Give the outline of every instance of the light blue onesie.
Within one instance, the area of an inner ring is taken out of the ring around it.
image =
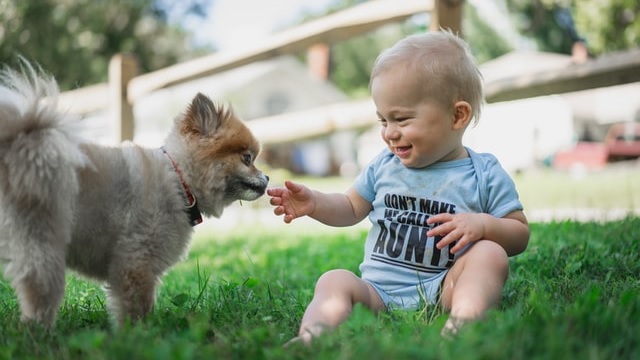
[[[457,256],[463,253],[451,254],[448,247],[438,250],[435,246],[440,237],[427,237],[426,232],[433,226],[426,223],[428,216],[446,212],[454,214],[468,212],[487,213],[497,217],[502,217],[512,212],[523,208],[512,180],[492,154],[479,154],[467,148],[470,157],[447,162],[436,163],[424,168],[416,169],[405,167],[393,153],[386,149],[373,160],[356,179],[354,187],[364,199],[372,203],[373,208],[369,215],[372,226],[365,243],[364,259],[360,266],[361,277],[375,288],[388,308],[414,309],[425,303],[435,304],[441,282]]]

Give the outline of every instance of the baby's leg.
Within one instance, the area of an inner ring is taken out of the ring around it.
[[[450,311],[450,318],[445,327],[455,332],[460,325],[466,321],[481,318],[489,308],[496,306],[500,301],[504,284],[507,278],[509,269],[508,257],[504,249],[495,242],[484,240],[476,243],[462,256],[455,263],[445,278],[442,285],[442,303],[445,309]]]
[[[384,309],[384,304],[375,290],[368,284],[350,271],[340,269],[326,272],[317,281],[312,300],[305,311],[300,327],[298,337],[291,341],[301,341],[308,344],[312,337],[316,337],[326,329],[335,328],[347,319],[351,312],[354,305],[360,303],[375,312]]]

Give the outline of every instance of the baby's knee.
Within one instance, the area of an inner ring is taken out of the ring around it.
[[[465,268],[470,265],[474,264],[486,269],[491,269],[495,272],[504,273],[505,277],[508,273],[509,265],[509,258],[504,248],[495,242],[487,240],[480,240],[473,245],[463,256],[465,258],[463,262]]]
[[[509,258],[504,248],[500,245],[492,241],[486,240],[482,240],[477,243],[476,246],[480,256],[492,267],[498,272],[502,272],[506,277],[509,270]]]
[[[358,277],[350,271],[343,269],[332,269],[322,274],[317,281],[316,286],[324,284],[341,284],[347,282],[353,281],[353,279]]]
[[[481,252],[483,257],[486,257],[499,262],[508,261],[508,256],[505,249],[500,245],[493,241],[487,240],[480,240],[473,246],[477,252]]]
[[[357,289],[361,288],[362,280],[352,272],[344,269],[334,269],[326,272],[320,276],[316,283],[315,289],[315,293],[334,294],[352,294]]]

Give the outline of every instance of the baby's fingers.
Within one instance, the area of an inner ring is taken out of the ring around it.
[[[284,222],[288,224],[289,223],[296,218],[295,214],[289,213],[287,213],[286,207],[282,206],[276,206],[273,211],[273,213],[277,216],[284,215],[283,218]]]
[[[427,231],[427,236],[444,236],[451,232],[454,228],[450,223],[443,223],[434,227]]]
[[[274,214],[279,216],[285,214],[285,210],[283,206],[276,206],[273,211]]]
[[[454,254],[456,253],[466,246],[467,242],[465,239],[465,237],[464,237],[457,241],[453,247],[451,247],[449,251]]]
[[[271,197],[270,200],[270,204],[274,206],[277,206],[282,205],[282,198],[280,197]]]
[[[267,190],[267,194],[270,196],[280,196],[282,189],[280,188],[268,188]]]
[[[442,249],[448,245],[454,242],[458,239],[458,236],[452,232],[451,232],[442,237],[437,243],[436,246],[438,249]]]
[[[441,214],[432,215],[427,219],[427,223],[429,224],[444,223],[452,220],[453,217],[452,214],[446,213],[439,213]]]

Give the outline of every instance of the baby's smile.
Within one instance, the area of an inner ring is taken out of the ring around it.
[[[410,146],[394,146],[393,148],[396,155],[402,158],[408,156],[409,153],[412,147]]]

